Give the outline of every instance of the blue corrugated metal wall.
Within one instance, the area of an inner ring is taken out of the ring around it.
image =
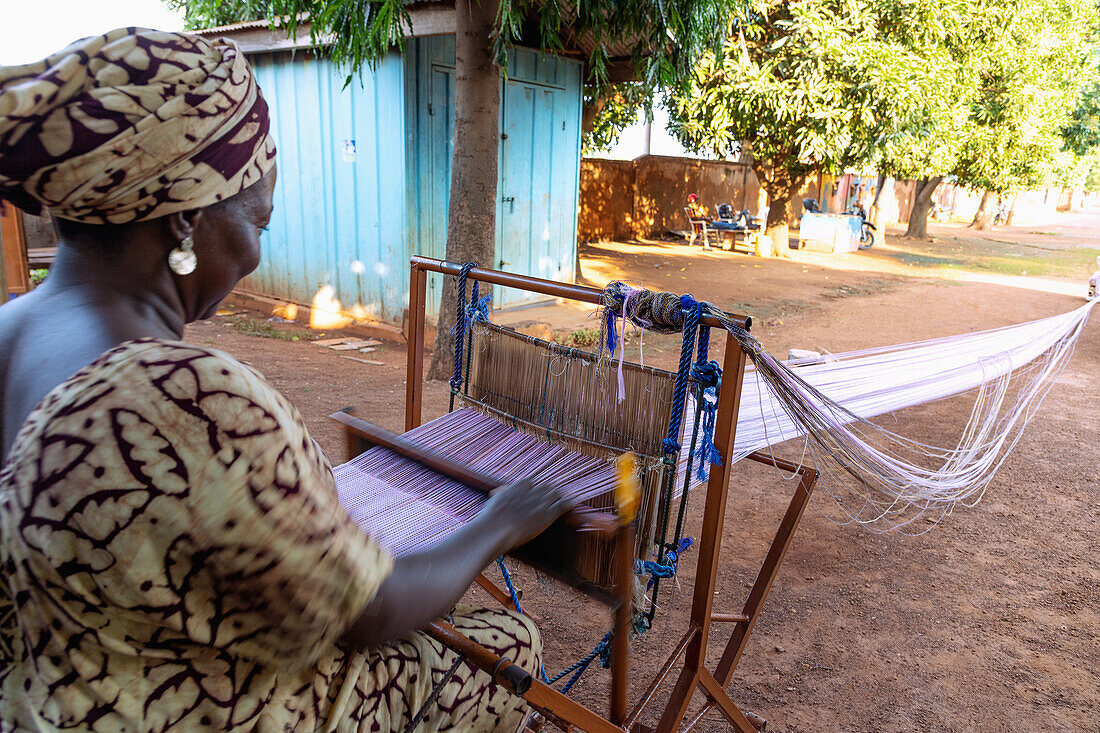
[[[263,243],[262,265],[243,283],[246,289],[271,297],[308,303],[324,284],[332,285],[345,311],[358,307],[374,318],[398,323],[408,300],[408,257],[414,253],[444,257],[453,141],[454,38],[433,37],[411,41],[404,59],[394,53],[344,86],[345,74],[328,59],[308,52],[257,53],[250,58],[271,110],[273,132],[279,147],[279,177],[276,189],[276,211]],[[486,264],[517,272],[567,280],[573,277],[580,158],[581,64],[521,48],[511,53],[508,80],[502,80],[501,129],[497,223],[497,262]],[[430,277],[429,315],[438,312],[439,280]],[[506,289],[497,297],[497,305],[516,304],[523,295]]]
[[[268,233],[263,236],[263,258],[257,271],[245,281],[244,288],[267,296],[309,303],[321,286],[331,283],[345,310],[357,305],[374,318],[398,322],[407,301],[409,248],[406,241],[404,62],[395,52],[344,87],[345,74],[328,59],[308,52],[254,54],[250,59],[271,110],[272,127],[278,148],[278,178],[275,196],[275,213]]]

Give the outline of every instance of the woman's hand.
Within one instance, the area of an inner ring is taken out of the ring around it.
[[[562,496],[551,483],[534,484],[528,479],[496,488],[483,508],[478,518],[493,523],[503,529],[501,554],[531,539],[543,531],[554,521],[573,508],[573,502]]]
[[[500,555],[534,537],[572,507],[572,502],[564,498],[549,484],[534,485],[528,480],[497,488],[475,519],[456,531],[435,547],[396,559],[391,575],[383,582],[376,595],[342,637],[347,644],[360,648],[399,638],[448,612],[466,590],[480,571]]]

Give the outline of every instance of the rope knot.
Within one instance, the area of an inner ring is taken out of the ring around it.
[[[477,295],[477,282],[475,282],[470,306],[467,309],[467,318],[472,322],[489,322],[489,302],[491,298],[491,294],[479,297]]]
[[[600,666],[605,669],[611,669],[611,647],[610,643],[612,635],[609,633],[598,643],[595,650],[599,656],[600,662]]]
[[[692,546],[694,540],[689,537],[683,537],[678,544],[666,553],[664,563],[638,560],[635,561],[635,573],[639,575],[648,574],[650,578],[646,587],[648,591],[658,578],[664,579],[674,577],[678,569],[678,561],[682,553]]]
[[[716,360],[711,360],[704,363],[697,363],[692,366],[691,371],[691,376],[701,385],[705,388],[715,388],[719,385],[722,373],[720,366]]]

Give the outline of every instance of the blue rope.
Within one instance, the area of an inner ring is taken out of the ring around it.
[[[681,448],[678,438],[681,426],[688,381],[695,344],[696,333],[702,313],[703,306],[690,295],[680,295],[680,302],[684,317],[682,351],[675,386],[669,430],[663,445],[666,454],[676,454]]]
[[[693,545],[693,539],[689,537],[683,537],[676,547],[666,552],[666,563],[636,560],[635,565],[635,574],[649,574],[650,578],[647,584],[647,590],[651,588],[657,578],[670,578],[676,576],[679,556]]]
[[[610,653],[610,641],[612,641],[612,632],[607,632],[591,652],[581,659],[562,670],[552,677],[547,677],[547,667],[539,667],[539,676],[547,685],[551,685],[569,675],[574,675],[561,689],[563,693],[568,691],[584,673],[597,657],[599,657],[599,666],[609,670],[612,665],[612,653]],[[511,581],[511,576],[504,562],[504,557],[497,557],[496,564],[500,569],[500,575],[504,576],[504,583],[511,598],[511,604],[516,605],[516,611],[520,613],[524,612],[519,603],[519,596],[514,585]],[[691,539],[686,537],[687,543],[686,547],[691,545]],[[675,566],[675,557],[671,552],[673,566]]]
[[[484,322],[489,322],[489,302],[491,298],[491,294],[479,297],[478,292],[478,283],[476,280],[473,286],[470,304],[467,310],[467,317],[471,323],[479,321]]]
[[[548,676],[544,667],[540,668],[540,678],[547,684],[554,684],[567,676],[573,675],[562,688],[561,693],[567,693],[581,677],[596,658],[600,659],[601,667],[607,669],[611,667],[610,644],[614,633],[608,632],[596,645],[590,653],[552,677]],[[639,574],[647,573],[651,575],[649,587],[656,577],[667,578],[676,575],[678,562],[683,552],[693,545],[693,538],[686,537],[681,539],[677,547],[667,552],[665,564],[648,561],[636,561],[635,572]],[[497,564],[501,571],[504,582],[516,611],[523,614],[518,595],[502,557],[497,557]],[[638,634],[646,632],[649,627],[648,621],[642,614],[634,618],[634,629]]]
[[[462,357],[466,326],[466,285],[469,273],[477,264],[472,262],[468,262],[462,265],[457,286],[458,290],[456,320],[455,325],[451,332],[454,337],[455,348],[454,359],[454,373],[449,383],[453,391],[461,388],[463,382],[462,375]]]
[[[498,556],[497,563],[510,596],[516,611],[522,614],[523,612],[518,595],[505,564],[502,556]],[[548,678],[545,667],[540,665],[539,675],[542,681],[548,684],[551,684],[567,674],[574,668],[580,664],[564,671],[552,679]]]
[[[601,666],[606,669],[610,668],[610,642],[613,634],[609,631],[603,638],[587,656],[574,665],[576,670],[568,682],[562,687],[561,692],[564,694],[568,692],[571,688],[580,678],[595,659],[599,657],[601,661]],[[565,675],[563,674],[554,679],[555,681]]]
[[[547,684],[553,684],[575,672],[573,678],[562,688],[564,694],[579,678],[598,655],[601,659],[601,664],[605,669],[610,667],[609,644],[612,635],[609,631],[589,655],[576,662],[552,677],[548,677],[544,666],[540,667],[539,676]],[[518,595],[505,564],[502,556],[499,556],[496,561],[516,611],[523,614]]]
[[[698,345],[696,351],[697,356],[696,361],[697,364],[705,363],[709,357],[709,350],[711,330],[710,325],[699,325],[699,332]],[[708,303],[701,303],[700,306],[705,309]]]
[[[510,575],[507,569],[502,556],[498,556],[497,561],[498,566],[501,571],[506,587],[510,595],[513,604],[517,612],[523,613],[517,592],[511,580]]]

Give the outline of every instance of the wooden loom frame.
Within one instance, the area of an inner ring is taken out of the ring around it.
[[[764,729],[765,721],[738,708],[726,691],[753,628],[818,478],[818,471],[757,452],[748,458],[800,476],[797,486],[740,614],[716,612],[713,606],[723,528],[736,428],[747,358],[738,342],[726,333],[714,440],[723,464],[712,468],[707,486],[688,629],[648,687],[633,711],[626,713],[627,635],[616,633],[612,651],[612,684],[609,719],[604,718],[536,679],[525,692],[508,687],[555,722],[595,733],[649,732],[650,728],[636,722],[682,656],[685,661],[655,731],[662,733],[693,729],[715,707],[740,733],[753,733]],[[458,277],[463,269],[460,265],[418,255],[411,257],[405,430],[421,425],[425,344],[426,281],[429,272]],[[466,276],[477,281],[598,305],[603,291],[592,288],[475,267]],[[497,679],[500,663],[493,654],[457,632],[444,641]],[[733,623],[733,631],[713,672],[705,664],[713,623]],[[477,582],[504,604],[510,605],[510,596],[482,576]],[[707,702],[681,729],[696,690],[702,693]],[[621,604],[616,610],[616,627],[622,626],[630,614],[629,604]],[[699,325],[722,326],[717,321],[704,315]],[[632,543],[617,542],[616,556]],[[751,320],[735,316],[747,329]],[[626,564],[616,561],[617,569]]]

